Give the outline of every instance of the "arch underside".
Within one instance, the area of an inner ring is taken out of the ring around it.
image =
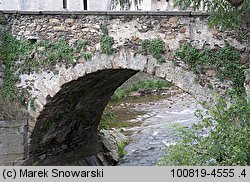
[[[138,72],[130,69],[110,69],[108,70],[98,71],[79,78],[63,85],[60,91],[52,98],[47,98],[47,103],[37,119],[35,127],[32,134],[29,150],[29,157],[26,161],[26,164],[39,165],[101,165],[109,162],[102,156],[96,157],[96,154],[101,153],[103,149],[99,139],[97,129],[102,113],[115,90],[123,83],[132,76]]]
[[[109,158],[104,155],[102,144],[99,139],[97,128],[102,114],[109,100],[116,89],[128,79],[139,71],[141,71],[172,82],[183,90],[192,94],[199,100],[212,99],[209,89],[195,83],[195,76],[192,72],[173,65],[171,61],[158,65],[156,60],[147,58],[143,56],[131,57],[127,54],[123,55],[122,53],[115,57],[98,55],[91,61],[78,65],[65,71],[62,68],[60,76],[48,77],[47,84],[42,80],[37,79],[35,84],[39,90],[47,90],[43,88],[50,88],[55,91],[53,95],[45,92],[45,101],[38,114],[29,145],[29,156],[25,163],[29,165],[101,165],[112,164]],[[59,83],[62,77],[66,77],[70,75],[67,80],[60,85]],[[43,103],[42,99],[39,103]]]

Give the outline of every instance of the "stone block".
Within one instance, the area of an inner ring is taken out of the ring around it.
[[[55,18],[51,18],[53,19],[49,19],[49,24],[54,24],[52,25],[56,24],[59,24],[60,22],[60,20]]]
[[[122,68],[126,68],[128,67],[127,58],[127,52],[123,50],[118,54],[116,54],[112,60],[112,67],[115,69]]]
[[[155,71],[155,76],[161,78],[165,78],[166,73],[165,72],[165,68],[164,70],[165,66],[159,65],[157,65]]]
[[[111,60],[115,57],[112,55],[108,55],[102,54],[98,56],[94,56],[92,61],[93,65],[95,65],[98,71],[99,70],[108,69],[112,69]]]
[[[146,72],[149,74],[154,75],[155,73],[155,66],[158,64],[156,59],[155,59],[150,56],[150,57],[147,58],[147,64],[146,68],[147,66]]]
[[[185,33],[186,32],[186,28],[183,27],[179,29],[180,34],[181,33]]]
[[[74,23],[75,20],[73,19],[66,19],[65,22],[66,24],[70,24]]]
[[[74,67],[72,71],[74,72],[74,78],[75,80],[85,75],[85,72],[84,68],[83,70],[84,66],[83,67],[84,63],[80,63],[78,64]]]
[[[127,60],[128,68],[136,71],[143,71],[147,64],[147,57],[142,55],[130,55]]]
[[[37,111],[42,111],[43,109],[43,105],[38,101],[40,100],[36,99],[35,98],[34,105]]]
[[[57,26],[53,27],[53,30],[56,31],[64,31],[65,29],[65,27],[63,26]]]
[[[176,24],[179,20],[180,19],[176,16],[169,18],[169,23]]]

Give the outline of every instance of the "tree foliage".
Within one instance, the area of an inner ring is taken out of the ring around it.
[[[204,9],[212,15],[209,18],[209,25],[212,26],[221,26],[224,28],[232,28],[236,29],[239,28],[240,24],[245,23],[249,23],[250,11],[250,0],[212,0],[208,1],[200,0],[174,0],[174,5],[177,6],[182,5],[184,9],[192,7],[194,10],[198,10],[202,5],[203,3],[204,7]],[[124,10],[127,8],[125,7],[131,8],[132,3],[133,3],[137,6],[141,4],[144,0],[111,0],[112,8],[113,9],[118,6],[122,9],[120,10]]]
[[[133,4],[138,7],[141,3],[143,0],[111,0],[111,9],[115,9],[116,7],[120,7],[121,10],[126,10],[127,8],[130,9],[132,5]]]
[[[175,130],[176,137],[181,139],[174,145],[170,145],[167,149],[165,156],[160,160],[159,165],[214,165],[228,166],[241,165],[250,165],[249,135],[249,131],[250,106],[244,98],[237,97],[237,99],[229,107],[225,99],[219,98],[216,107],[210,111],[213,117],[209,117],[203,114],[199,111],[197,115],[200,119],[199,123],[194,125],[189,129],[179,126],[175,126]]]
[[[221,26],[225,28],[238,28],[240,24],[249,21],[247,17],[248,16],[249,18],[250,8],[250,0],[214,0],[210,1],[198,0],[174,0],[175,7],[176,6],[180,4],[184,5],[184,9],[189,7],[192,6],[194,10],[198,10],[200,6],[201,7],[202,3],[204,3],[204,8],[211,14],[209,18],[209,22],[210,26],[217,26],[217,25]]]

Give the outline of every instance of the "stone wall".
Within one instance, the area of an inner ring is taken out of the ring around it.
[[[19,165],[23,163],[25,158],[25,154],[27,151],[27,140],[28,140],[27,135],[27,119],[21,119],[23,120],[9,121],[4,121],[0,120],[0,166]]]
[[[40,15],[26,15],[21,13],[20,17],[16,17],[6,14],[9,18],[9,22],[13,22],[12,29],[12,33],[19,39],[25,39],[34,38],[40,41],[45,39],[52,40],[57,40],[60,38],[65,37],[71,45],[76,40],[80,39],[91,42],[86,49],[94,55],[100,53],[100,38],[102,34],[100,27],[101,24],[106,24],[109,31],[109,35],[114,38],[115,42],[114,47],[117,53],[123,50],[129,50],[131,55],[134,55],[141,50],[141,41],[147,39],[161,38],[164,41],[166,50],[164,54],[166,61],[172,62],[186,70],[187,66],[180,61],[173,59],[174,52],[179,49],[182,44],[188,42],[200,49],[208,47],[214,49],[224,46],[226,42],[234,47],[243,54],[246,48],[246,42],[242,42],[237,39],[237,34],[232,31],[221,31],[207,28],[207,23],[206,16],[188,12],[162,13],[150,13],[146,14],[142,13],[129,14],[117,13],[97,12],[87,16],[87,13],[79,13],[75,12],[73,19],[72,14],[63,12],[62,15],[52,15],[48,14]],[[207,70],[206,74],[201,76],[202,79],[201,84],[204,86],[209,84],[213,88],[222,92],[230,87],[230,82],[220,83],[213,71],[214,70]],[[22,75],[22,84],[26,79],[26,85],[20,85],[24,88],[31,84],[28,80],[33,80],[33,75]],[[38,88],[32,86],[31,94],[36,96]],[[85,59],[80,59],[78,63],[84,63]],[[42,47],[37,49],[44,49]]]

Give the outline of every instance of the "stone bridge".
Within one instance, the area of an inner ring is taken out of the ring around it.
[[[30,100],[28,110],[32,118],[29,122],[29,128],[30,136],[27,157],[24,164],[41,165],[89,165],[91,160],[95,161],[94,165],[101,165],[107,163],[107,158],[103,152],[103,148],[98,135],[97,127],[104,109],[115,90],[129,78],[138,72],[144,72],[172,82],[177,86],[193,95],[197,100],[212,102],[214,90],[222,93],[230,88],[230,82],[222,83],[217,79],[211,70],[207,71],[202,82],[197,81],[196,76],[182,61],[175,58],[174,53],[183,43],[190,43],[200,49],[209,48],[216,49],[224,46],[226,42],[233,46],[242,53],[246,50],[247,43],[238,41],[235,32],[231,31],[224,32],[214,29],[209,29],[207,25],[207,15],[202,13],[184,11],[180,12],[63,12],[2,12],[10,24],[9,30],[17,39],[33,41],[38,43],[44,40],[57,40],[64,37],[71,46],[77,40],[85,40],[89,42],[84,50],[92,55],[87,59],[84,55],[69,65],[62,60],[52,67],[40,67],[28,74],[20,74],[20,81],[17,86],[22,89],[28,91]],[[165,50],[162,54],[165,61],[161,63],[150,54],[141,51],[141,40],[161,38],[165,45]],[[112,55],[103,53],[101,45],[101,38],[105,32],[114,40]],[[39,58],[39,51],[45,48],[39,45],[30,56]],[[106,29],[102,30],[101,25],[105,25]]]

